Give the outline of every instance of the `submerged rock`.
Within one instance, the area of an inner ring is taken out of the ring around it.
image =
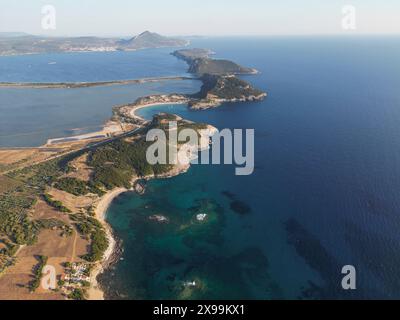
[[[153,215],[149,217],[149,220],[156,221],[162,223],[169,223],[169,219],[166,217],[162,215]]]
[[[146,187],[144,183],[139,181],[137,181],[134,185],[133,187],[134,191],[140,195],[143,195],[144,194],[146,189],[145,187]]]
[[[207,218],[207,214],[203,213],[199,213],[201,214],[197,214],[196,217],[197,220],[202,222],[203,221]]]

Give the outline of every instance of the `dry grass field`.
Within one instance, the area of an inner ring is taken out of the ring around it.
[[[44,289],[40,287],[32,294],[29,289],[29,284],[34,278],[34,269],[38,262],[37,256],[48,256],[47,264],[55,267],[58,279],[63,273],[63,263],[68,262],[76,262],[83,261],[80,257],[88,252],[90,241],[80,236],[74,227],[71,236],[62,235],[61,231],[54,228],[41,231],[35,244],[30,246],[22,246],[16,255],[16,263],[0,275],[0,300],[24,299],[29,300],[65,299],[60,292]],[[17,187],[21,183],[7,176],[3,172],[42,162],[67,151],[78,149],[86,144],[80,143],[65,144],[53,149],[47,148],[21,149],[0,150],[0,195]],[[68,225],[72,225],[69,214],[58,211],[39,198],[29,215],[30,220],[51,219],[56,219]],[[48,190],[55,200],[61,201],[73,212],[77,212],[92,205],[94,199],[90,197],[77,197],[65,192],[52,188]],[[85,156],[74,160],[73,166],[77,169],[70,175],[89,180],[90,170],[85,164]],[[5,248],[5,244],[0,241],[0,249]]]

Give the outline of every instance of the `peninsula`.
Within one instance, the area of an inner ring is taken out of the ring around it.
[[[190,108],[198,110],[217,107],[224,103],[255,101],[263,100],[268,94],[255,88],[249,83],[237,77],[236,74],[258,74],[257,70],[250,68],[243,67],[235,63],[228,60],[216,60],[208,58],[213,51],[203,49],[186,49],[173,52],[173,55],[183,60],[189,64],[189,72],[199,77],[203,84],[200,91],[194,94],[186,94],[154,95],[140,98],[131,104],[115,107],[113,110],[114,114],[113,119],[128,122],[141,123],[143,119],[134,115],[134,111],[147,106],[163,104],[188,104]],[[206,68],[196,68],[200,65],[207,66]]]
[[[175,115],[162,113],[154,116],[149,122],[135,114],[136,110],[153,105],[168,104],[187,104],[194,109],[204,109],[218,106],[225,102],[251,101],[264,99],[266,94],[236,76],[231,63],[224,64],[215,72],[196,74],[203,83],[200,92],[191,95],[175,94],[143,97],[131,104],[114,107],[112,116],[101,133],[88,134],[81,137],[69,137],[61,139],[51,139],[44,147],[0,150],[0,299],[103,299],[104,295],[96,280],[98,274],[113,262],[116,245],[110,226],[105,222],[105,212],[114,197],[129,190],[136,190],[140,195],[144,191],[138,180],[171,177],[186,171],[190,165],[149,165],[145,156],[149,143],[144,138],[149,129],[158,128],[164,130],[168,141],[169,133],[165,126],[168,121],[177,121],[178,131],[187,128],[196,129],[201,139],[196,147],[179,144],[179,150],[184,150],[189,160],[195,157],[198,151],[209,147],[209,139],[217,130],[212,126],[185,120]],[[54,266],[57,274],[57,287],[51,290],[45,290],[39,286],[45,264]],[[255,73],[254,69],[234,67],[239,74],[246,70],[250,73]],[[200,54],[199,48],[194,50],[192,56]],[[190,64],[192,59],[180,57]],[[207,60],[211,52],[207,51]]]

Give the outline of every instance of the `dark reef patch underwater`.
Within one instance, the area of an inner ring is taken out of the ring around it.
[[[222,191],[221,194],[225,196],[229,199],[231,200],[230,206],[231,210],[241,215],[243,215],[247,214],[251,212],[251,207],[246,203],[237,199],[237,196],[233,193],[229,191]]]

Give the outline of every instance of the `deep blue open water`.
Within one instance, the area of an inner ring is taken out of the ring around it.
[[[228,104],[216,109],[198,112],[190,111],[183,106],[164,106],[141,110],[146,118],[159,111],[172,111],[190,119],[209,123],[219,128],[254,128],[256,132],[256,170],[252,176],[236,177],[232,166],[192,166],[189,172],[175,178],[148,182],[146,195],[141,196],[131,193],[123,194],[114,201],[108,211],[108,220],[117,235],[123,242],[124,251],[121,260],[101,277],[109,297],[153,299],[232,298],[281,299],[311,298],[400,298],[400,237],[399,233],[400,151],[400,42],[398,37],[231,38],[197,39],[193,45],[213,49],[219,57],[227,58],[262,71],[259,75],[244,78],[270,94],[264,102]],[[341,270],[344,265],[354,265],[357,271],[357,291],[341,290]],[[169,218],[169,224],[159,224],[147,218],[155,214],[163,214]],[[198,224],[193,217],[200,212],[209,213],[209,218],[205,224]],[[196,281],[196,287],[184,286],[186,281]],[[90,97],[85,99],[90,106]]]

